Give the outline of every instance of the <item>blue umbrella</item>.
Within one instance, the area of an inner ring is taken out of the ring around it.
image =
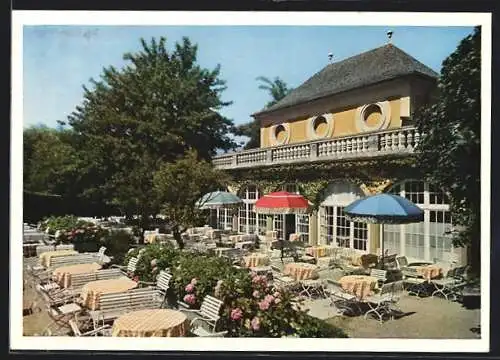
[[[200,207],[200,209],[214,209],[228,207],[233,205],[237,205],[242,203],[242,199],[235,195],[231,193],[222,191],[214,191],[216,192],[211,192],[204,195],[196,202],[196,205]]]
[[[355,201],[344,209],[347,218],[352,221],[356,221],[368,223],[376,223],[381,224],[382,230],[382,237],[381,241],[382,249],[382,263],[384,254],[383,224],[402,224],[419,222],[423,221],[424,213],[419,207],[407,199],[397,195],[384,193],[366,197]]]

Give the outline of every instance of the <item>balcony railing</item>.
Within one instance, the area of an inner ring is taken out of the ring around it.
[[[246,150],[214,157],[213,164],[220,169],[228,169],[257,167],[284,164],[305,162],[377,157],[381,156],[413,153],[421,137],[415,126],[401,128],[334,138],[323,140],[259,149]]]

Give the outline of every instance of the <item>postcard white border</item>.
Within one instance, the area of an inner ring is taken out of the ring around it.
[[[317,352],[321,351],[414,352],[485,352],[489,350],[489,325],[490,213],[491,81],[491,13],[430,13],[330,12],[210,12],[210,17],[204,11],[160,11],[156,12],[112,11],[12,11],[12,64],[11,169],[10,298],[10,349],[15,350],[130,350],[237,351],[300,351]],[[22,335],[22,249],[19,241],[22,237],[22,188],[23,158],[22,154],[23,106],[23,29],[25,25],[227,25],[262,25],[399,26],[482,26],[482,89],[481,167],[482,193],[481,221],[482,239],[481,243],[482,257],[481,339],[454,340],[424,339],[264,339],[240,338],[236,339],[170,338],[86,338],[26,337]]]

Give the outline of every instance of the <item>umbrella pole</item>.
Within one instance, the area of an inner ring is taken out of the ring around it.
[[[384,269],[384,225],[382,222],[380,229],[381,233],[380,237],[381,245],[381,250],[382,251],[381,258],[381,269]]]

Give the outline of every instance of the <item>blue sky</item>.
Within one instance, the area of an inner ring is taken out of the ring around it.
[[[223,110],[223,114],[238,124],[251,120],[250,114],[262,109],[269,98],[268,92],[258,89],[257,76],[273,78],[278,76],[292,87],[296,87],[327,65],[329,52],[334,53],[334,62],[385,44],[388,27],[368,26],[142,26],[25,26],[23,44],[23,85],[24,127],[39,124],[55,127],[57,120],[64,120],[82,100],[82,85],[89,85],[89,78],[98,78],[103,68],[112,65],[119,67],[124,65],[122,54],[139,49],[141,37],[146,38],[165,36],[170,47],[185,35],[198,45],[198,61],[203,67],[211,68],[221,64],[221,77],[227,81],[227,88],[222,99],[233,101],[232,105]],[[393,43],[397,46],[436,71],[440,71],[442,61],[454,50],[462,38],[472,32],[472,27],[393,27]]]

